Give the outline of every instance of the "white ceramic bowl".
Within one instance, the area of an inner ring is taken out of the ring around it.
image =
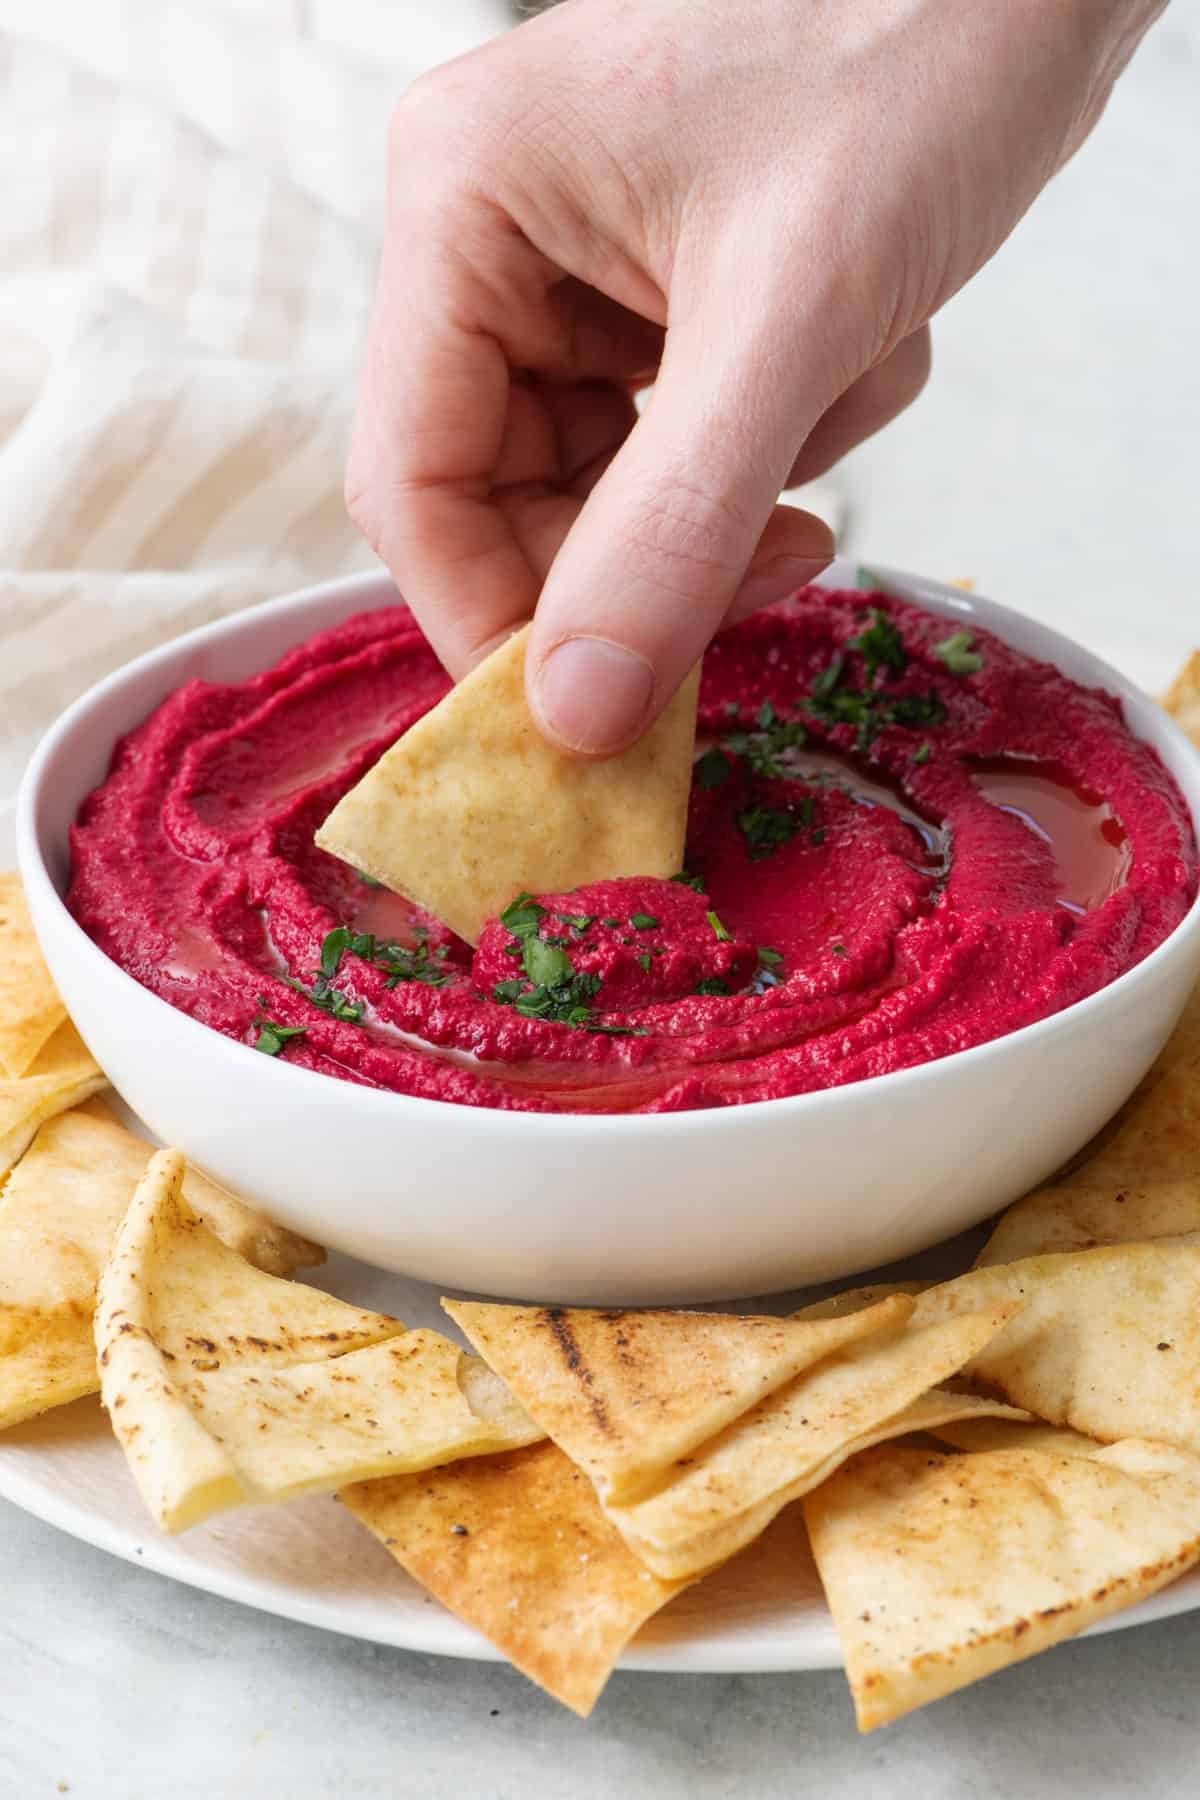
[[[79,1030],[123,1097],[157,1134],[288,1226],[379,1266],[459,1289],[570,1303],[669,1303],[759,1294],[844,1275],[908,1254],[972,1225],[1054,1171],[1118,1108],[1160,1050],[1200,972],[1200,901],[1157,951],[1102,991],[1050,1019],[940,1061],[826,1092],[711,1111],[631,1117],[532,1115],[454,1106],[362,1088],[264,1057],[196,1022],[139,986],[96,947],[65,910],[69,826],[86,794],[105,777],[113,744],[186,679],[237,680],[274,663],[290,646],[360,610],[395,601],[390,582],[373,574],[320,586],[190,634],[131,664],[85,694],[48,733],[28,768],[17,814],[19,861],[43,950]],[[1132,729],[1156,747],[1183,790],[1200,830],[1200,756],[1151,700],[1081,647],[1020,614],[937,583],[881,570],[881,585],[948,617],[976,622],[1077,680],[1120,694]],[[844,566],[825,578],[834,585],[853,582]]]

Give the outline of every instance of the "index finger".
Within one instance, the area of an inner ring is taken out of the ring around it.
[[[502,447],[510,381],[507,359],[496,338],[463,322],[450,271],[429,266],[395,268],[394,240],[388,240],[371,320],[347,471],[346,496],[350,513],[386,564],[448,671],[457,679],[494,644],[534,613],[539,584],[503,510],[490,502],[491,480]]]

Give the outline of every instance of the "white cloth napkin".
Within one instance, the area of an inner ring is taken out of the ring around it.
[[[160,640],[249,603],[372,563],[342,509],[342,466],[381,214],[386,126],[393,101],[420,70],[479,41],[508,21],[502,0],[184,0],[0,0],[0,824],[35,738],[71,698],[100,676]]]
[[[395,100],[416,74],[513,23],[505,0],[99,0],[0,0],[0,846],[8,843],[17,781],[37,737],[70,700],[101,676],[160,641],[246,605],[374,562],[343,512],[342,467],[382,214],[387,120]],[[822,491],[816,502],[836,525],[837,501]]]

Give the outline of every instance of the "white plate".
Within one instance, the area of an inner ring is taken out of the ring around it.
[[[375,1539],[332,1499],[315,1497],[284,1506],[241,1509],[176,1538],[161,1536],[151,1525],[97,1399],[85,1399],[0,1435],[0,1494],[50,1523],[109,1552],[209,1592],[332,1631],[409,1650],[502,1661],[491,1644],[447,1612],[397,1566]],[[841,1652],[811,1563],[797,1566],[791,1581],[781,1586],[778,1561],[759,1566],[751,1550],[677,1599],[645,1628],[622,1660],[622,1667],[647,1670],[740,1673],[840,1667]],[[335,1256],[314,1275],[320,1284],[359,1304],[393,1311],[410,1325],[447,1324],[434,1291]],[[1200,1569],[1154,1597],[1094,1628],[1103,1632],[1200,1608]],[[776,1297],[770,1305],[784,1311],[792,1302]]]
[[[324,1629],[413,1651],[496,1661],[504,1659],[484,1638],[452,1616],[400,1569],[378,1542],[332,1499],[315,1497],[278,1507],[241,1509],[174,1539],[158,1534],[149,1521],[97,1399],[89,1397],[0,1435],[0,1496],[87,1543],[199,1589]],[[781,1582],[778,1563],[760,1567],[750,1549],[715,1575],[680,1595],[641,1632],[620,1663],[624,1668],[675,1672],[753,1673],[841,1667],[840,1649],[813,1566],[801,1563],[788,1583]],[[410,1325],[448,1326],[435,1290],[336,1255],[312,1275],[319,1285],[361,1305],[392,1312]],[[1200,1569],[1147,1600],[1091,1629],[1103,1633],[1200,1608]],[[880,1275],[943,1277],[969,1265],[978,1232]],[[15,865],[11,817],[0,812],[0,869]],[[801,1303],[797,1297],[774,1296],[762,1309],[782,1312]]]

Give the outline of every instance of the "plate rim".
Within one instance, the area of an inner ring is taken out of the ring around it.
[[[505,1654],[429,1595],[419,1615],[397,1612],[398,1630],[388,1633],[340,1608],[336,1597],[324,1601],[279,1581],[225,1572],[200,1561],[188,1562],[187,1538],[158,1535],[148,1517],[146,1533],[120,1529],[83,1501],[67,1499],[8,1455],[4,1437],[0,1435],[0,1497],[65,1534],[130,1564],[228,1601],[321,1630],[414,1653],[481,1662],[508,1663]],[[619,1659],[617,1669],[630,1672],[727,1675],[812,1672],[845,1668],[831,1618],[827,1613],[819,1622],[809,1615],[792,1634],[775,1632],[766,1642],[744,1626],[731,1642],[697,1635],[669,1643],[639,1645],[636,1638]],[[1099,1621],[1077,1636],[1099,1636],[1200,1610],[1200,1566],[1138,1604]],[[93,1431],[108,1432],[96,1395],[79,1402],[96,1406]],[[118,1443],[109,1437],[114,1464],[123,1460]],[[37,1454],[53,1456],[53,1448]]]

